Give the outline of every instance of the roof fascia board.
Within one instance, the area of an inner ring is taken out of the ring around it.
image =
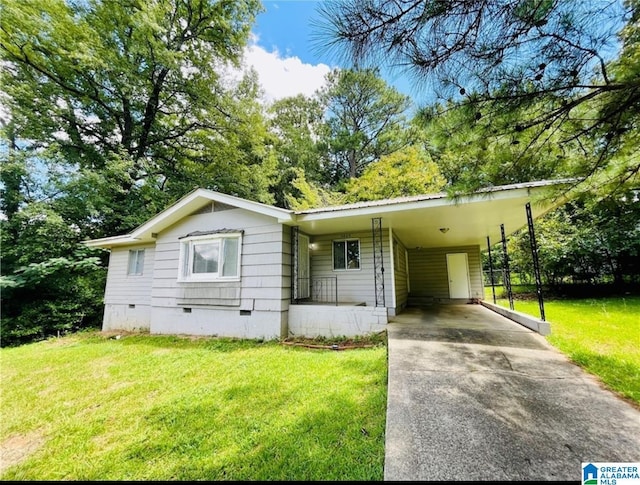
[[[285,221],[292,221],[293,219],[294,211],[273,206],[225,194],[204,189],[201,189],[211,200],[216,201],[261,214]]]
[[[109,248],[115,246],[128,245],[139,244],[143,244],[144,241],[137,240],[129,235],[123,235],[119,236],[107,237],[104,238],[89,240],[83,242],[86,246],[91,247],[96,247]]]
[[[335,218],[374,215],[392,212],[397,212],[432,208],[446,206],[453,206],[472,203],[495,200],[512,199],[528,197],[534,187],[523,187],[523,188],[504,190],[505,191],[484,192],[456,198],[444,197],[417,201],[397,203],[392,203],[384,205],[375,205],[366,207],[350,208],[346,207],[342,209],[334,210],[327,209],[326,211],[303,214],[298,214],[298,221],[301,222],[323,220]]]

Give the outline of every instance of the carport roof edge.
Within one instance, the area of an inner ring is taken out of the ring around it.
[[[449,199],[453,204],[458,199],[444,192],[432,194],[425,194],[370,201],[366,201],[354,203],[295,211],[295,215],[301,215],[322,213],[373,207],[378,207],[399,204],[440,199]],[[483,195],[511,190],[546,187],[575,183],[576,179],[558,179],[556,180],[546,180],[488,187],[480,189],[476,191],[459,195],[458,197],[462,198]]]

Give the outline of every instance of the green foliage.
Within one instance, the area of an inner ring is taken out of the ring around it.
[[[298,167],[304,170],[305,174],[312,180],[318,180],[320,173],[320,151],[318,147],[318,139],[324,129],[324,116],[321,104],[314,96],[310,98],[303,95],[275,100],[269,107],[269,127],[275,138],[279,170],[285,170],[291,167]]]
[[[238,2],[201,0],[145,2],[114,1],[66,2],[62,0],[23,2],[11,0],[3,4],[3,27],[0,37],[0,53],[8,68],[3,70],[2,79],[15,136],[26,150],[48,149],[45,159],[55,160],[74,171],[74,184],[92,187],[83,197],[89,200],[86,207],[98,207],[102,236],[126,232],[198,184],[268,202],[268,170],[255,171],[256,166],[272,165],[266,145],[266,132],[256,100],[258,95],[255,76],[250,74],[240,83],[231,82],[223,74],[226,65],[238,64],[252,24],[262,5],[256,0]],[[96,201],[90,200],[93,193],[100,194]]]
[[[102,313],[102,298],[106,272],[98,256],[88,256],[85,248],[79,248],[69,257],[54,257],[19,268],[11,274],[0,276],[0,289],[2,293],[2,312],[1,343],[3,347],[21,344],[35,340],[39,340],[85,328],[94,328],[100,324]]]
[[[545,150],[531,149],[542,142],[534,137],[532,133],[526,132],[515,135],[511,132],[511,125],[515,122],[512,115],[506,113],[500,116],[496,114],[490,119],[485,119],[482,114],[464,104],[449,103],[423,108],[417,113],[413,121],[423,146],[437,164],[448,183],[450,192],[468,193],[484,187],[564,177],[570,175],[569,160],[580,157],[579,153],[569,151],[566,146],[562,149],[556,144]]]
[[[313,182],[322,182],[322,152],[318,139],[325,128],[322,108],[317,98],[309,98],[303,95],[285,98],[273,102],[268,108],[269,118],[269,130],[273,137],[274,149],[274,155],[277,159],[277,170],[271,188],[277,206],[284,207],[291,207],[291,197],[298,198],[301,194],[291,195],[292,190],[298,190],[290,184],[303,173],[305,178]]]
[[[609,283],[619,286],[640,282],[640,208],[637,191],[629,191],[625,194],[601,199],[579,198],[537,220],[535,224],[535,234],[543,283],[551,285],[559,285],[567,282],[596,284]],[[528,276],[528,281],[533,281],[533,267],[529,235],[526,229],[509,239],[509,257],[512,271]]]
[[[281,180],[286,182],[287,188],[283,189],[285,201],[285,207],[294,210],[301,210],[324,207],[343,203],[343,194],[323,188],[312,181],[307,181],[304,171],[298,168],[290,168],[284,175]]]
[[[354,202],[441,192],[446,182],[435,163],[431,161],[426,153],[415,145],[406,148],[385,156],[367,166],[360,177],[348,181],[345,186],[345,202]]]
[[[3,3],[0,43],[2,95],[9,117],[2,134],[5,142],[2,171],[3,249],[3,346],[95,324],[100,320],[106,257],[100,253],[101,265],[96,264],[95,254],[78,251],[81,240],[126,233],[197,186],[205,187],[272,204],[270,188],[277,165],[259,98],[259,86],[255,72],[247,72],[239,82],[226,75],[228,66],[238,66],[255,17],[263,8],[258,0],[228,1],[197,0],[144,2],[119,0],[81,2],[37,0],[26,2],[10,0]]]
[[[470,147],[464,150],[462,163],[458,162],[454,148],[441,154],[441,169],[448,180],[458,183],[462,191],[502,182],[505,178],[521,182],[548,173],[574,176],[586,182],[578,188],[585,193],[611,194],[640,185],[639,128],[640,99],[638,61],[640,4],[639,0],[609,1],[605,0],[581,1],[520,0],[445,2],[365,0],[360,1],[338,0],[320,6],[325,34],[320,41],[337,50],[338,55],[360,66],[387,65],[414,74],[415,85],[431,88],[435,105],[459,107],[475,125],[469,131],[464,127],[456,144],[470,143]]]
[[[317,94],[326,111],[327,128],[323,141],[328,159],[326,166],[328,180],[335,183],[359,176],[368,164],[407,145],[409,141],[404,113],[410,106],[410,99],[385,83],[376,69],[357,69],[353,70],[334,70],[327,75],[325,87]]]

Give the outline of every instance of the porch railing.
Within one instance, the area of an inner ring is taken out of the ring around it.
[[[337,277],[333,276],[329,276],[326,277],[298,278],[298,292],[301,297],[296,300],[298,302],[321,303],[338,305],[338,294]],[[307,287],[309,288],[308,297],[302,298]]]

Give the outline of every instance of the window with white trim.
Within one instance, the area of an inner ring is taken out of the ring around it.
[[[216,233],[182,238],[180,242],[179,281],[210,281],[239,279],[240,271],[241,233]]]
[[[135,250],[129,250],[128,268],[127,273],[129,275],[142,275],[144,266],[144,259],[145,249],[137,249]]]
[[[346,270],[360,270],[360,243],[359,239],[347,239],[343,240],[333,240],[333,269],[337,271]]]

